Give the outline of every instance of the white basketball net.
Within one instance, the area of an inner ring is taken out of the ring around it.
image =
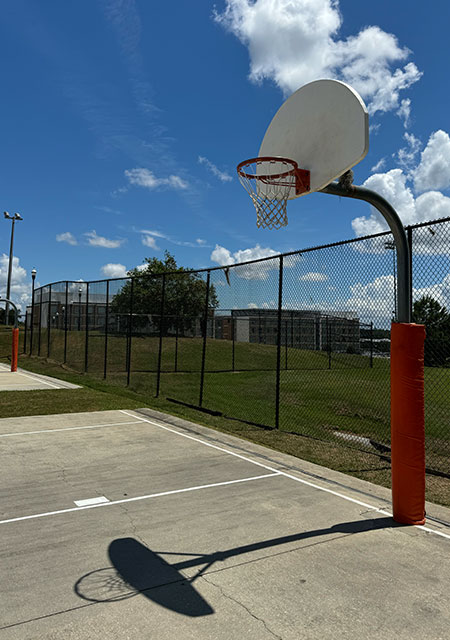
[[[249,194],[255,207],[257,215],[257,228],[277,229],[287,225],[288,221],[286,210],[288,197],[296,186],[295,164],[288,160],[279,158],[272,160],[254,159],[237,169],[241,184]]]

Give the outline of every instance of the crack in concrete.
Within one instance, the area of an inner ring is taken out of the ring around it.
[[[132,532],[133,534],[141,543],[143,545],[147,548],[149,548],[149,546],[145,540],[141,537],[137,531],[137,525],[133,519],[127,508],[124,504],[121,504],[117,506],[119,506],[130,522],[132,528]]]
[[[241,607],[254,619],[261,623],[264,627],[268,633],[278,640],[283,640],[282,636],[279,635],[272,631],[264,620],[253,613],[246,605],[235,598],[226,593],[223,588],[219,585],[206,578],[205,575],[199,577],[209,584],[217,588],[223,597],[235,603]]]

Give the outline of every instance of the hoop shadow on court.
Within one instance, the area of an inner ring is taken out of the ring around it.
[[[109,546],[108,553],[112,566],[92,571],[81,577],[74,586],[75,593],[81,598],[90,602],[114,602],[140,595],[165,608],[180,614],[192,617],[204,616],[213,614],[214,610],[194,588],[193,583],[216,564],[234,557],[295,542],[333,534],[342,534],[339,538],[359,533],[404,526],[397,523],[389,516],[368,520],[360,520],[336,524],[328,528],[298,533],[244,545],[208,554],[200,554],[164,551],[155,552],[134,538],[121,538],[113,540]],[[186,556],[185,560],[170,565],[162,556],[169,555]],[[200,567],[199,571],[191,578],[184,576],[182,571],[194,567]],[[276,552],[277,554],[292,551],[291,549]],[[250,558],[244,562],[255,561]]]

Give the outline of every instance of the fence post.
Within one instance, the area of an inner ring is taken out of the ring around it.
[[[233,310],[231,310],[231,324],[232,344],[232,370],[234,373],[235,369],[235,316],[234,318]]]
[[[63,363],[65,364],[67,360],[67,349],[68,327],[68,281],[66,281],[65,292],[65,300],[64,323],[64,354]]]
[[[130,306],[128,327],[127,354],[127,387],[130,383],[131,363],[131,352],[132,330],[133,303],[133,298],[134,278],[131,278],[130,302],[129,305]]]
[[[52,318],[51,313],[51,301],[52,285],[49,285],[48,302],[47,326],[47,357],[51,356],[50,355],[50,342],[51,322]]]
[[[373,368],[373,321],[371,321],[370,326],[370,368]]]
[[[109,321],[109,279],[106,282],[106,297],[105,320],[105,331],[104,354],[104,367],[103,378],[106,379],[107,375],[107,351],[108,343]]]
[[[161,295],[160,318],[160,331],[159,342],[158,365],[157,374],[156,397],[160,396],[159,395],[160,389],[161,369],[162,351],[163,329],[164,309],[165,285],[165,273],[162,274]]]
[[[38,356],[40,356],[41,348],[41,337],[42,317],[42,299],[43,295],[42,294],[43,289],[41,286],[40,293],[39,314],[39,318],[38,339]]]
[[[26,309],[25,316],[25,322],[24,333],[24,337],[23,354],[26,354],[27,336],[28,315],[28,311]]]
[[[204,382],[204,376],[206,353],[206,344],[207,336],[208,316],[209,298],[210,280],[210,271],[207,272],[205,305],[204,316],[203,341],[202,354],[201,373],[200,384],[199,403],[199,407],[202,407],[203,398]]]
[[[86,291],[85,314],[85,358],[84,371],[87,372],[88,370],[88,354],[89,332],[89,281],[86,284]]]
[[[174,364],[174,372],[178,372],[178,345],[179,325],[179,313],[177,309],[176,322],[175,345]]]
[[[294,345],[294,313],[295,312],[291,311],[291,349]]]
[[[286,319],[285,324],[285,370],[289,369],[288,368],[288,337],[287,339],[288,333],[288,322]]]
[[[277,338],[277,353],[276,376],[276,396],[275,419],[275,428],[279,429],[280,392],[280,375],[281,353],[281,335],[282,313],[282,295],[283,291],[282,287],[283,283],[283,257],[282,254],[279,258],[279,273],[278,296]]]
[[[329,317],[327,314],[326,318],[327,338],[328,361],[328,369],[331,369],[331,330],[329,321]]]

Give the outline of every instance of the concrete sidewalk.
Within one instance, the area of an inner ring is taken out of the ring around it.
[[[30,372],[20,368],[15,372],[11,372],[9,365],[0,363],[0,391],[44,390],[57,389],[73,389],[80,388],[79,385],[72,384],[58,379]]]
[[[137,638],[282,640],[316,639],[447,639],[450,626],[450,562],[450,510],[427,504],[430,519],[425,527],[398,527],[389,516],[389,491],[371,484],[164,414],[145,409],[5,419],[0,420],[0,442],[3,464],[0,470],[0,554],[2,561],[0,625],[2,639],[74,639]]]

